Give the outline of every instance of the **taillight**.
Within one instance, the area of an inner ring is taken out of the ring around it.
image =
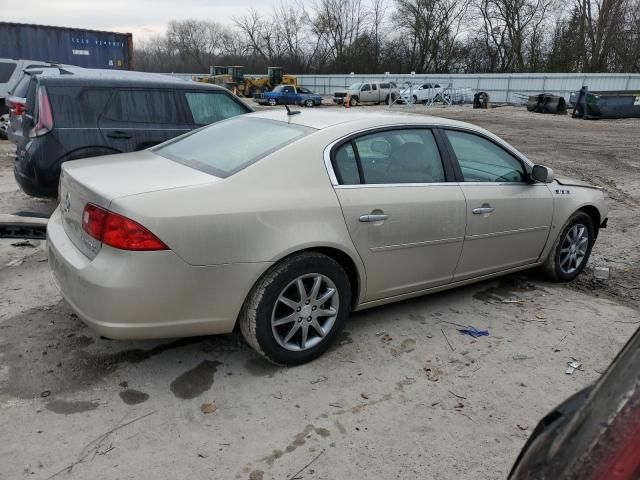
[[[10,102],[10,113],[15,116],[21,116],[24,114],[25,110],[25,104],[21,102]]]
[[[37,121],[31,132],[31,136],[34,137],[43,135],[51,131],[54,126],[53,115],[49,99],[45,88],[41,86],[38,88],[37,95]]]
[[[94,238],[111,247],[125,250],[142,251],[167,250],[168,248],[165,244],[146,228],[134,221],[128,218],[92,204],[87,204],[84,209],[82,217],[82,226],[84,231]]]

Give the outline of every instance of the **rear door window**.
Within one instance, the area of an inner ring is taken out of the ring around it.
[[[185,96],[195,125],[206,125],[238,115],[249,112],[249,111],[224,92],[219,93],[215,92],[185,92]]]
[[[0,62],[0,83],[4,83],[8,82],[14,72],[16,68],[16,63],[10,62]]]
[[[22,98],[26,98],[28,90],[29,84],[33,76],[25,74],[11,92],[11,95]]]
[[[171,124],[184,123],[176,93],[169,89],[159,89],[155,90],[147,89],[118,89],[113,96],[107,109],[105,115],[108,119],[124,122],[159,124]]]
[[[113,93],[112,88],[86,88],[52,86],[47,88],[51,100],[57,127],[96,128],[100,113],[104,111],[110,97]]]
[[[165,143],[153,149],[156,154],[190,167],[218,177],[225,178],[243,169],[262,158],[315,131],[311,128],[284,122],[255,118],[245,115],[241,115],[217,123]],[[247,132],[251,132],[250,142],[247,138]]]

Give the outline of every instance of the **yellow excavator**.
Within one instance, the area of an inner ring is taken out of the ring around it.
[[[244,76],[244,66],[212,66],[209,75],[194,76],[192,80],[196,81],[223,86],[237,95],[250,98],[255,94],[270,91],[277,86],[282,84],[289,85],[298,86],[297,76],[293,75],[285,74],[282,67],[269,67],[268,72],[266,76]]]

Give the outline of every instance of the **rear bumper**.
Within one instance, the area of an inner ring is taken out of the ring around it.
[[[104,246],[92,261],[81,253],[65,233],[58,208],[51,217],[47,226],[47,246],[52,277],[63,297],[87,325],[99,334],[109,338],[130,339],[177,337],[226,333],[233,331],[237,317],[246,296],[255,281],[270,264],[252,263],[197,267],[189,265],[171,251],[147,252],[128,252]]]

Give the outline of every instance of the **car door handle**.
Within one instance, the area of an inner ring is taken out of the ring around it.
[[[110,138],[119,139],[128,139],[132,138],[132,135],[124,131],[114,131],[109,133],[106,135]]]
[[[472,210],[473,214],[478,215],[487,214],[491,213],[495,210],[493,207],[487,206],[482,206],[484,207],[475,208]]]
[[[359,217],[359,221],[362,222],[375,222],[387,220],[386,219],[390,216],[386,214],[366,214],[368,215],[363,215]]]

